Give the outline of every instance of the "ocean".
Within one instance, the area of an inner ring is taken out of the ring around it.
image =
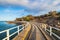
[[[0,32],[11,28],[16,27],[18,26],[15,24],[9,24],[5,21],[0,21]],[[6,34],[6,32],[2,33],[0,35],[0,40],[1,40],[6,37],[7,32]],[[17,28],[14,29],[9,31],[9,34],[11,34],[15,32],[16,30],[17,32]],[[16,34],[10,37],[10,40],[11,40],[19,33],[16,33]],[[20,30],[22,27],[21,25]]]

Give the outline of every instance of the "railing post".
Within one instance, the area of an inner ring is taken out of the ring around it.
[[[41,24],[42,29],[43,28],[43,24]]]
[[[44,24],[45,26],[45,32],[46,30],[46,26],[47,28],[46,24]]]
[[[19,34],[19,25],[18,27],[18,36]]]
[[[46,30],[46,25],[45,27],[45,32]]]
[[[52,36],[52,27],[50,25],[50,36]]]
[[[42,22],[40,25],[42,29]]]
[[[9,40],[9,30],[7,30],[7,40]]]

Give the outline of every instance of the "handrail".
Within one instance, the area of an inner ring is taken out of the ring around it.
[[[0,34],[6,32],[7,30],[11,30],[16,28],[18,27],[14,27],[9,29],[8,29],[0,32]],[[18,26],[23,26],[21,25],[20,25]]]
[[[52,34],[58,38],[59,40],[60,38],[57,34],[56,34],[52,32]]]
[[[22,26],[23,25],[19,25],[19,26],[8,29],[0,32],[0,34],[4,33],[5,31],[7,33],[7,37],[6,37],[3,39],[1,40],[7,40],[5,39],[9,40],[9,37],[13,36],[14,34],[18,33],[19,36],[19,31],[23,30],[25,28],[23,27],[20,29],[18,28]],[[9,31],[15,29],[15,28],[19,29],[15,32],[11,34],[9,34]]]
[[[60,39],[60,36],[59,36],[51,30],[54,29],[60,31],[60,29],[58,28],[53,27],[49,26],[50,30],[46,28],[47,29],[45,30],[50,32],[50,36],[54,35],[56,37],[59,39]]]
[[[7,33],[7,37],[6,37],[3,39],[1,40],[9,40],[9,37],[13,36],[14,34],[18,33],[19,36],[19,31],[20,31],[27,27],[29,23],[27,21],[25,26],[21,25],[20,25],[16,27],[11,28],[0,32],[0,34],[6,32]],[[9,34],[9,31],[15,29],[15,28],[19,29],[15,32],[11,34]],[[19,27],[20,27],[23,26],[20,30]]]
[[[47,31],[48,31],[51,37],[53,35],[59,39],[60,39],[60,36],[53,32],[53,28],[54,29],[58,31],[60,31],[60,29],[55,27],[49,26],[48,24],[40,23],[41,25],[40,24],[41,28],[44,28],[46,32]],[[49,28],[50,29],[47,28],[48,26]]]
[[[59,28],[51,27],[53,28],[59,31],[60,31],[60,29]]]

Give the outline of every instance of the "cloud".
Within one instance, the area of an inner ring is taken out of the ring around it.
[[[23,10],[12,10],[7,9],[3,10],[0,10],[0,21],[3,21],[14,20],[17,18],[19,18],[26,15],[23,13],[27,13]]]
[[[0,20],[14,20],[15,18],[25,16],[30,14],[31,16],[31,14],[37,16],[37,15],[41,15],[49,12],[50,11],[55,11],[53,10],[60,11],[60,0],[0,0],[0,18],[1,16]]]
[[[41,11],[41,13],[45,11],[48,12],[52,10],[60,10],[60,0],[0,0],[0,5],[4,5],[3,6],[7,5],[8,7],[12,7],[12,5],[15,6],[22,6],[26,7],[25,11],[30,12],[36,13],[40,13]]]

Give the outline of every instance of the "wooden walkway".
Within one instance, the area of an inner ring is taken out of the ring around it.
[[[27,27],[21,32],[19,32],[21,33],[12,40],[55,40],[53,39],[48,35],[44,32],[42,32],[44,31],[39,29],[41,29],[39,25],[35,23],[31,23],[27,26],[29,27]]]
[[[31,29],[31,25],[29,23],[28,27],[27,27],[21,32],[20,32],[19,36],[18,34],[15,38],[12,39],[15,40],[25,40],[28,35],[26,35],[30,33],[29,32]]]

